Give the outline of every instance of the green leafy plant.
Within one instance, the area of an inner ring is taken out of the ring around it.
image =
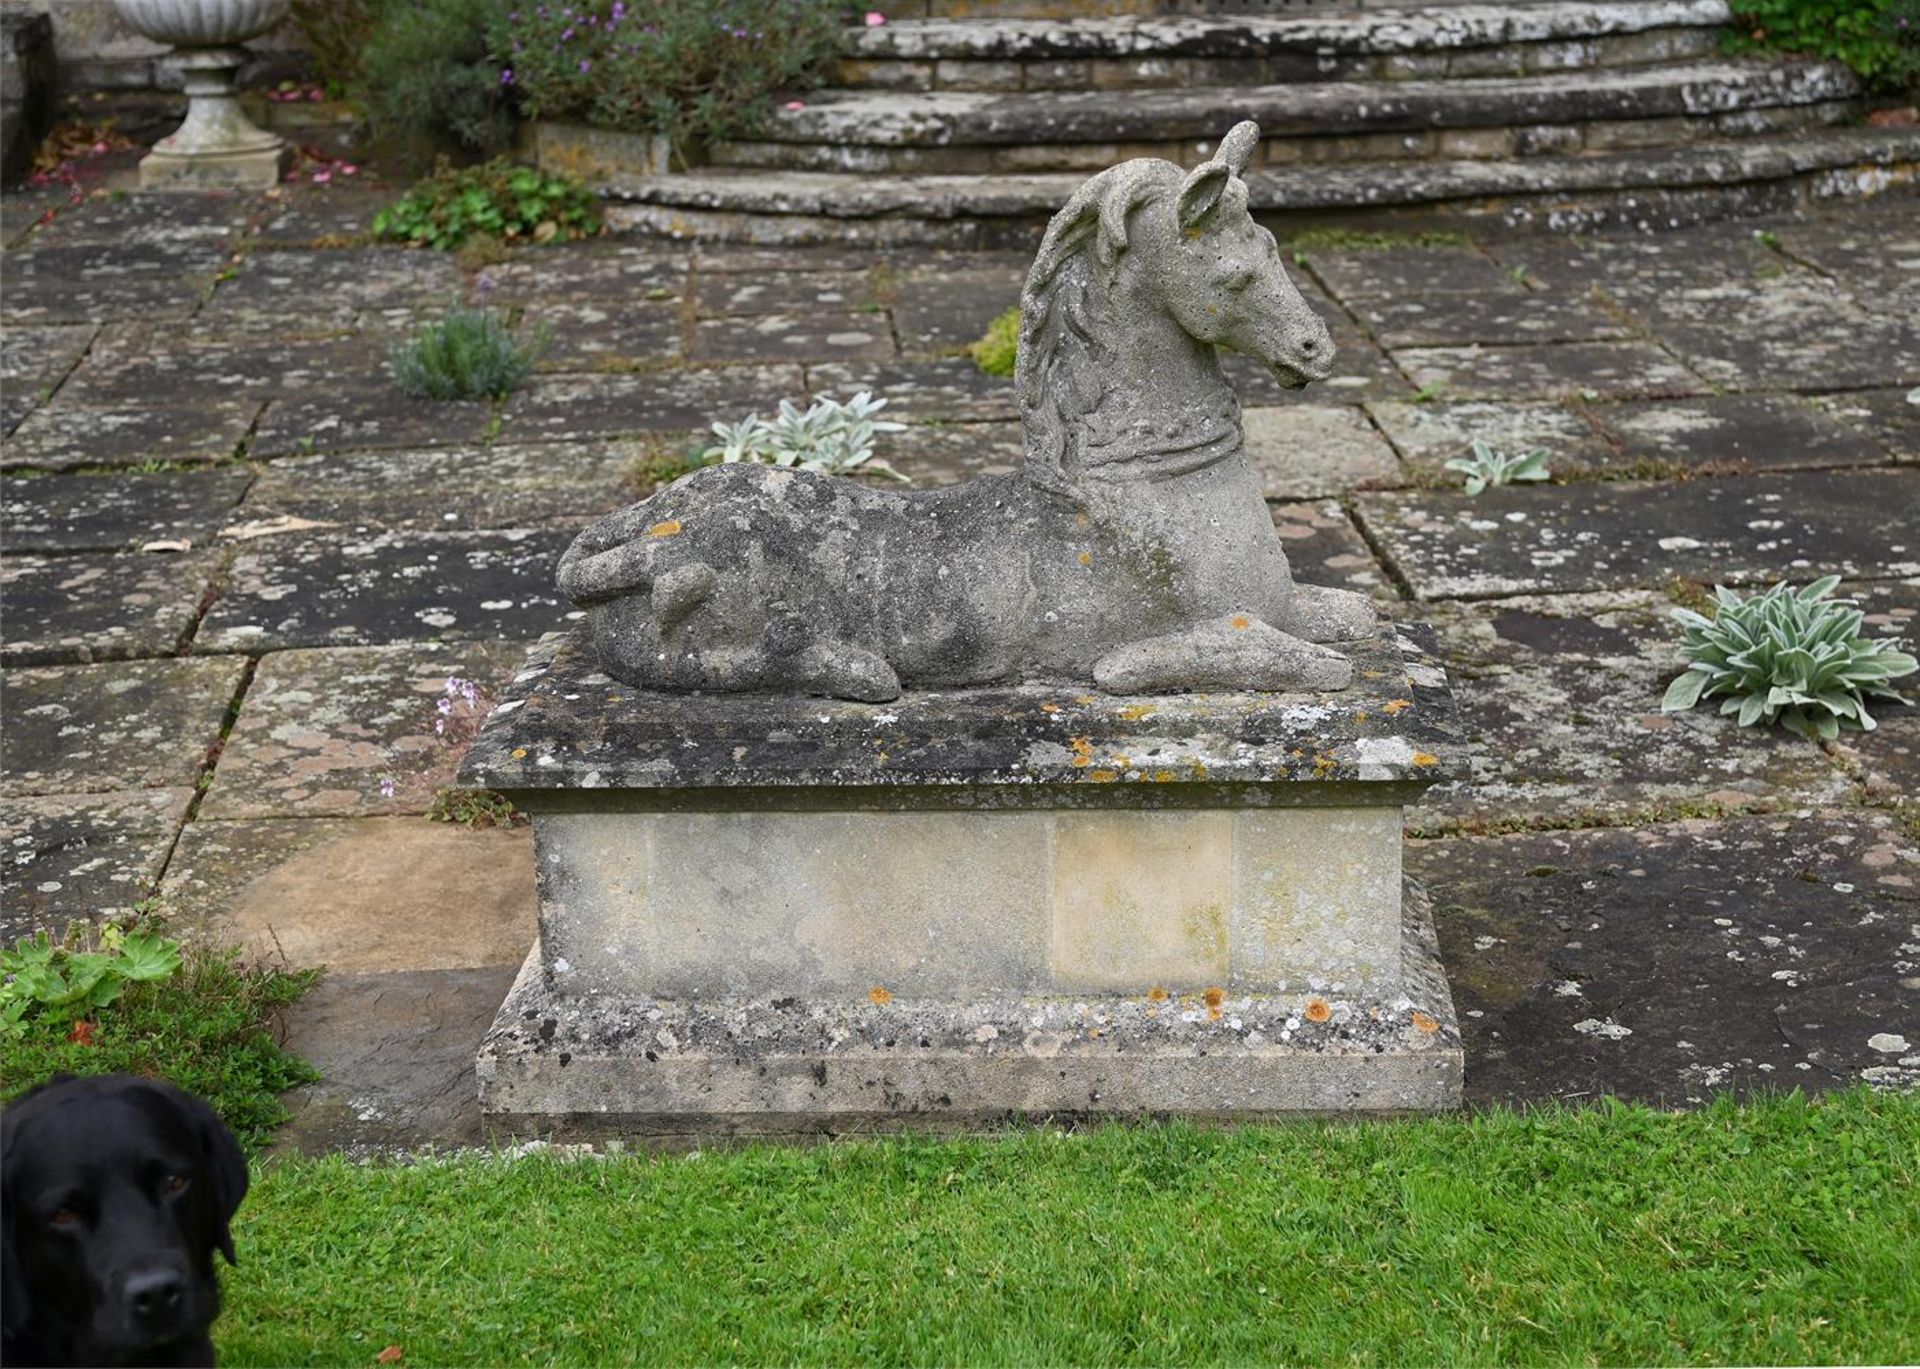
[[[181,968],[180,944],[149,931],[130,931],[109,925],[98,934],[98,949],[87,950],[53,942],[44,930],[0,953],[0,1037],[16,1040],[24,1036],[33,1017],[51,1015],[63,1020],[84,1017],[115,1002],[130,983],[166,980]]]
[[[399,386],[412,397],[438,400],[504,398],[528,377],[549,336],[544,328],[537,329],[531,339],[522,342],[493,312],[463,308],[450,311],[443,319],[422,325],[412,338],[395,344],[389,352],[389,369]]]
[[[1487,487],[1522,482],[1535,482],[1549,479],[1550,473],[1547,467],[1548,453],[1543,449],[1509,455],[1501,453],[1482,440],[1476,439],[1472,442],[1472,456],[1452,459],[1443,464],[1445,469],[1466,474],[1465,493],[1475,497]]]
[[[292,0],[290,16],[313,60],[315,77],[335,97],[349,93],[359,79],[362,58],[380,21],[380,0]]]
[[[966,349],[982,373],[1003,377],[1012,377],[1016,370],[1021,315],[1018,306],[1009,309],[992,320],[984,334]]]
[[[1831,599],[1839,577],[1826,577],[1798,591],[1782,583],[1746,599],[1726,588],[1716,588],[1717,606],[1712,619],[1685,607],[1670,611],[1684,626],[1688,670],[1670,683],[1662,703],[1663,712],[1686,711],[1704,698],[1722,697],[1721,714],[1736,715],[1741,726],[1779,724],[1800,735],[1832,741],[1844,729],[1872,730],[1877,724],[1864,706],[1867,696],[1908,702],[1888,685],[1920,668],[1915,657],[1897,649],[1893,639],[1862,637],[1863,615],[1851,601]]]
[[[492,26],[492,49],[506,82],[532,117],[576,121],[602,127],[669,135],[678,148],[756,132],[766,124],[776,92],[812,85],[835,52],[843,7],[832,0],[582,0],[569,5],[515,2]]]
[[[445,250],[457,249],[478,238],[545,243],[594,236],[604,230],[600,203],[591,190],[575,180],[500,158],[482,164],[456,168],[442,162],[433,175],[417,183],[399,200],[378,212],[371,227],[375,237]]]
[[[379,16],[360,56],[360,75],[353,92],[367,110],[375,138],[423,165],[435,152],[450,146],[489,156],[513,145],[518,116],[512,89],[491,57],[490,32],[518,0],[378,0]]]
[[[889,402],[862,391],[843,404],[822,395],[804,412],[790,400],[782,400],[776,417],[771,422],[753,414],[732,425],[716,421],[711,428],[721,441],[699,454],[702,462],[732,463],[750,461],[834,474],[877,473],[908,484],[910,479],[874,455],[874,439],[878,433],[903,431],[907,425],[873,418]]]
[[[437,791],[426,815],[430,820],[452,823],[476,829],[513,826],[522,820],[510,800],[504,796],[489,790],[462,789],[448,787]]]
[[[1732,7],[1737,26],[1728,34],[1728,45],[1735,51],[1762,50],[1823,57],[1845,63],[1871,87],[1888,92],[1920,85],[1920,0],[1734,0]]]

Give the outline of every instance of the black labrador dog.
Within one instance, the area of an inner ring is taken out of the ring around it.
[[[15,1100],[0,1120],[0,1225],[4,1225],[0,1312],[0,1365],[213,1365],[215,1354],[208,1330],[221,1309],[213,1251],[236,1260],[229,1224],[248,1187],[247,1161],[234,1137],[207,1104],[167,1083],[124,1075],[77,1078],[63,1074]]]

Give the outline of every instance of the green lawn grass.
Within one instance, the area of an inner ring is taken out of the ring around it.
[[[1803,1363],[1920,1361],[1920,1098],[1854,1091],[1810,1102],[1793,1095],[1672,1115],[1626,1106],[1428,1119],[1204,1129],[1181,1125],[1117,1126],[1063,1136],[1050,1128],[964,1140],[895,1140],[592,1159],[469,1157],[400,1165],[363,1165],[336,1157],[265,1165],[237,1225],[241,1255],[218,1336],[223,1364],[368,1364],[388,1344],[402,1347],[406,1364],[784,1362]]]

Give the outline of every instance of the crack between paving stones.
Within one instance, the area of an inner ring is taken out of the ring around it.
[[[1377,564],[1381,565],[1403,600],[1412,603],[1425,603],[1414,590],[1409,576],[1394,559],[1382,540],[1369,525],[1357,502],[1349,495],[1343,495],[1340,500],[1343,511],[1373,555]]]
[[[194,791],[181,821],[168,845],[152,883],[155,893],[161,888],[181,838],[187,826],[196,820],[206,795],[210,790],[219,759],[237,721],[242,703],[256,675],[260,659],[247,656],[239,679],[223,713],[220,729],[214,741],[208,747],[193,787]]]
[[[239,549],[235,544],[220,548],[221,560],[211,575],[195,608],[192,619],[182,631],[170,654],[176,658],[190,657],[197,633],[211,607],[223,596]]]

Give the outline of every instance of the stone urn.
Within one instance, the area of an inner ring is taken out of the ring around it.
[[[248,56],[241,45],[274,27],[288,12],[289,0],[114,0],[120,17],[143,37],[175,48],[173,60],[182,71],[190,109],[176,132],[162,139],[140,165],[142,188],[266,188],[278,183],[292,156],[282,139],[255,126],[239,107],[234,78]]]

